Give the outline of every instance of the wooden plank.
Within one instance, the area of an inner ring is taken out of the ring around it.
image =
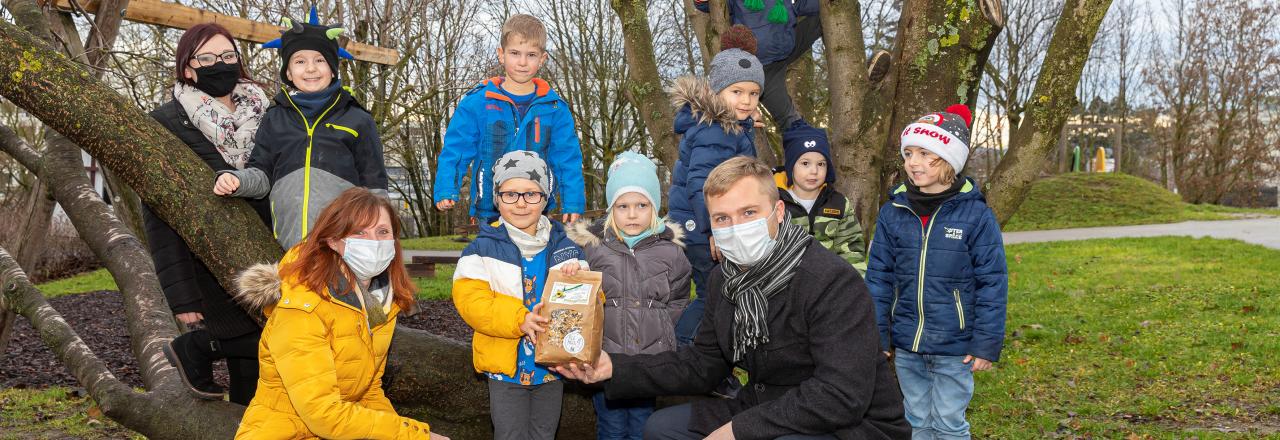
[[[130,0],[123,18],[131,21],[180,29],[187,29],[197,24],[212,22],[224,26],[238,39],[259,43],[264,43],[280,37],[281,26],[212,12],[158,0]],[[387,65],[393,65],[399,62],[400,54],[397,50],[350,41],[345,47],[357,60]],[[89,13],[96,13],[101,3],[97,0],[87,0],[79,2],[79,6]],[[56,8],[67,11],[76,11],[70,0],[56,0]]]
[[[420,255],[416,255],[409,259],[416,265],[422,265],[422,263],[430,263],[442,265],[457,265],[458,261],[458,257],[454,256],[442,256]]]
[[[436,274],[436,265],[433,263],[412,263],[410,264],[405,264],[406,271],[410,277],[421,278],[434,278]]]

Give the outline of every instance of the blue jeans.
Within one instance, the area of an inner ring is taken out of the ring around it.
[[[599,392],[593,395],[593,402],[597,419],[597,440],[642,440],[645,424],[649,417],[654,411],[656,401],[651,399],[609,400],[605,398],[604,392]]]
[[[963,363],[964,356],[924,355],[897,348],[893,358],[904,400],[906,420],[912,425],[912,440],[949,439],[970,439],[969,424],[965,418],[965,412],[974,392],[974,382],[971,364]]]
[[[708,244],[690,244],[685,248],[685,253],[692,266],[692,280],[694,284],[696,296],[682,313],[676,324],[675,330],[678,346],[684,346],[691,345],[699,327],[705,306],[706,286],[711,272],[717,264],[711,257],[710,249]]]

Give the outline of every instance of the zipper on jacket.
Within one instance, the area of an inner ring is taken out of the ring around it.
[[[274,209],[274,200],[269,201],[270,213],[271,217],[273,238],[278,239],[279,238],[277,228],[277,218]]]
[[[324,125],[328,128],[346,132],[357,138],[359,137],[359,133],[355,130],[351,128],[336,124],[331,123],[327,123]]]
[[[535,117],[535,128],[534,143],[536,144],[540,143],[541,126],[540,125],[540,117]]]
[[[894,292],[894,298],[893,302],[891,306],[891,312],[889,318],[891,322],[893,317],[896,312],[896,307],[899,301],[899,288],[895,285]]]
[[[953,295],[955,299],[956,306],[959,319],[959,327],[962,331],[965,327],[963,307],[961,301],[958,289],[953,289]]]
[[[341,100],[340,95],[335,97],[334,102],[317,117],[314,124],[310,123],[303,112],[299,109],[285,90],[285,96],[295,110],[301,117],[307,132],[308,142],[304,165],[304,183],[301,216],[301,238],[305,238],[308,232],[309,202],[310,190],[312,150],[314,141],[314,133],[320,122],[335,105]]]
[[[927,246],[933,225],[936,223],[936,217],[942,206],[939,206],[929,218],[927,229],[922,223],[921,230],[923,235],[918,268],[917,296],[918,323],[912,346],[911,352],[918,352],[925,321],[923,296],[925,285],[925,275],[927,251]],[[909,207],[897,203],[893,203],[894,206],[905,208],[915,216],[919,222],[921,218]]]

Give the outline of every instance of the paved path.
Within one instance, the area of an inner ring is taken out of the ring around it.
[[[1192,221],[1168,224],[1140,225],[1035,231],[1007,232],[1003,234],[1005,244],[1037,242],[1078,240],[1101,238],[1174,236],[1208,237],[1240,240],[1250,243],[1262,245],[1274,249],[1280,249],[1280,218],[1272,218],[1213,221]]]
[[[461,250],[404,250],[403,252],[408,259],[410,259],[414,256],[423,256],[446,257],[452,257],[456,258],[461,256]]]

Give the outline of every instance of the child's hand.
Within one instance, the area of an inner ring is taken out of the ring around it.
[[[882,353],[888,358],[892,359],[892,353],[888,351],[883,351]]]
[[[229,173],[225,173],[218,176],[215,184],[214,191],[215,195],[224,196],[233,194],[240,187],[240,180],[234,175]]]
[[[566,224],[570,224],[577,221],[581,218],[581,214],[572,213],[562,214],[562,223]]]
[[[992,365],[991,361],[975,357],[971,355],[966,355],[962,362],[966,364],[972,363],[971,371],[975,372],[982,371],[990,369]]]
[[[526,315],[523,322],[520,326],[520,330],[529,338],[530,342],[536,344],[536,333],[546,331],[541,325],[549,322],[549,319],[540,315],[543,304],[540,303],[534,306],[533,310]]]
[[[455,201],[447,199],[443,200],[437,202],[436,205],[437,209],[443,211],[449,210],[454,207]]]
[[[561,271],[564,275],[569,276],[573,276],[579,271],[581,267],[579,263],[575,262],[571,262],[565,264],[561,266]]]
[[[710,253],[713,261],[721,261],[721,255],[717,247],[716,248],[714,237],[709,237],[709,243]]]
[[[751,116],[753,119],[753,126],[756,128],[764,128],[765,126],[764,122],[762,121],[763,117],[761,112],[758,107]]]

